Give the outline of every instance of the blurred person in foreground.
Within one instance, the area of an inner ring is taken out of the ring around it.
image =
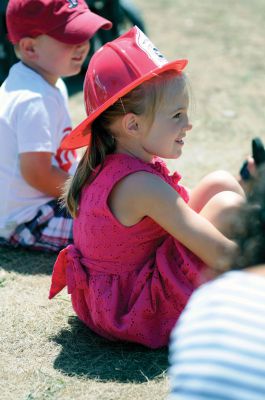
[[[176,326],[171,334],[170,351],[170,362],[171,366],[169,371],[171,388],[168,400],[198,400],[202,399],[223,400],[263,400],[265,396],[265,249],[265,169],[264,164],[259,170],[254,182],[253,189],[246,204],[242,205],[233,224],[233,232],[239,247],[238,255],[232,260],[230,271],[223,274],[211,282],[203,285],[193,293]]]

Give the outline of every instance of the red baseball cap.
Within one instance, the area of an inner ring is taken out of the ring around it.
[[[23,37],[36,37],[43,34],[48,35],[61,42],[68,44],[77,44],[82,43],[89,39],[101,28],[106,30],[112,28],[112,23],[108,20],[90,11],[84,0],[9,0],[6,13],[6,17],[9,40],[14,44],[18,43]]]
[[[166,71],[175,71],[176,74],[181,74],[189,61],[185,59],[178,59],[169,63],[149,39],[139,28],[135,26],[121,36],[111,42],[107,43],[98,50],[92,57],[89,63],[84,83],[84,96],[87,118],[82,122],[68,135],[63,139],[62,148],[67,149],[74,149],[90,145],[91,141],[91,125],[96,118],[105,110],[130,91],[146,81]]]

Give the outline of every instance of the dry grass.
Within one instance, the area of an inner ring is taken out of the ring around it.
[[[56,301],[48,301],[47,296],[49,288],[50,274],[56,256],[42,253],[36,253],[20,250],[12,250],[0,249],[1,263],[0,283],[1,297],[1,358],[0,363],[1,377],[6,384],[1,387],[0,399],[23,399],[27,400],[52,399],[126,399],[129,392],[132,399],[137,391],[144,399],[152,391],[154,400],[163,397],[165,390],[165,371],[167,367],[167,352],[166,348],[155,351],[151,351],[141,346],[130,344],[112,343],[101,338],[89,331],[73,314],[68,296],[64,293],[58,296]]]
[[[52,301],[47,300],[51,272],[55,255],[0,249],[1,355],[0,359],[1,383],[0,400],[80,399],[121,400],[156,400],[165,398],[168,388],[165,372],[167,368],[167,349],[151,351],[137,345],[110,343],[96,336],[80,323],[73,314],[69,298],[65,292]],[[242,0],[215,2],[211,0],[194,1],[190,0],[134,0],[142,11],[146,22],[149,36],[167,58],[184,57],[190,60],[188,71],[193,93],[192,114],[194,129],[189,135],[182,158],[174,166],[185,176],[185,183],[192,185],[204,174],[216,168],[225,168],[236,174],[243,158],[249,151],[250,139],[255,136],[265,137],[263,128],[265,119],[263,107],[265,103],[264,56],[264,32],[265,6],[263,0]],[[82,94],[77,92],[71,99],[71,110],[75,125],[84,117]]]

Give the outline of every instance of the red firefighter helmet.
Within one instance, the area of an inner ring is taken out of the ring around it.
[[[89,145],[91,138],[91,123],[105,110],[120,98],[145,81],[167,70],[174,70],[180,73],[184,69],[188,62],[184,59],[168,62],[147,37],[139,28],[135,26],[126,33],[113,41],[107,43],[98,50],[91,58],[85,78],[84,87],[84,99],[86,108],[87,118],[80,124],[63,140],[62,145],[63,149],[74,149]]]

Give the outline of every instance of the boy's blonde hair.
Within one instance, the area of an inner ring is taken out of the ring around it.
[[[70,213],[73,217],[77,217],[78,205],[82,188],[86,184],[90,184],[103,168],[106,155],[115,153],[116,147],[115,133],[113,131],[112,126],[115,121],[126,113],[132,113],[145,116],[147,122],[151,127],[155,115],[158,109],[162,108],[167,104],[171,104],[182,89],[186,88],[186,79],[184,74],[180,74],[173,71],[168,71],[158,75],[137,87],[120,99],[101,114],[92,124],[91,129],[92,135],[91,146],[87,149],[79,163],[75,175],[66,182],[63,199]],[[96,167],[100,166],[96,175],[94,172]]]

